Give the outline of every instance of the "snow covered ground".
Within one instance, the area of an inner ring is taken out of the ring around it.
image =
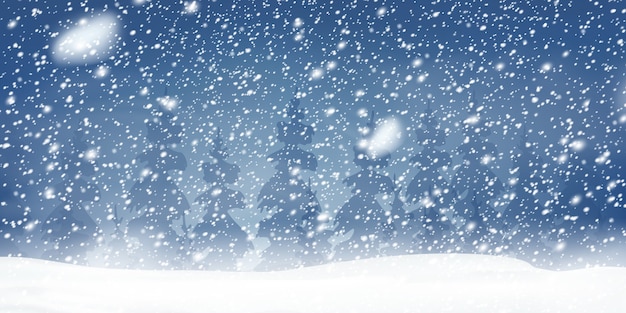
[[[569,312],[624,312],[623,295],[626,287],[626,268],[598,268],[561,272],[555,272],[537,269],[519,260],[501,257],[473,255],[411,255],[340,263],[282,272],[241,272],[237,273],[184,271],[138,271],[89,268],[30,259],[0,258],[0,312],[55,313],[186,313],[235,312],[258,313],[369,312]]]

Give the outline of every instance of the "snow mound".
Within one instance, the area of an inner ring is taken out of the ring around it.
[[[412,255],[336,263],[321,266],[278,272],[137,271],[90,268],[30,259],[0,258],[0,312],[101,313],[108,312],[156,313],[235,312],[258,313],[362,312],[464,312],[623,312],[621,296],[626,281],[626,268],[594,268],[564,272],[555,272],[537,269],[521,261],[503,257],[472,255]]]

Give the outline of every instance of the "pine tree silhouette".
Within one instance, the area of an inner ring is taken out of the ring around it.
[[[16,243],[19,239],[18,238],[24,234],[24,227],[28,221],[27,217],[27,213],[22,202],[15,194],[14,190],[7,182],[3,182],[0,186],[0,256],[20,256],[22,253]]]
[[[298,226],[300,244],[304,247],[302,254],[302,258],[305,266],[322,264],[328,262],[332,252],[332,247],[329,241],[332,231],[328,230],[328,225],[329,219],[327,214],[323,214],[321,207],[317,198],[317,191],[313,192],[311,188],[311,180],[309,177],[307,185],[307,191],[306,195],[308,202],[309,209],[304,217],[305,222]]]
[[[504,185],[493,171],[489,168],[489,164],[497,154],[496,146],[488,141],[487,137],[491,132],[488,123],[482,115],[484,107],[477,104],[472,96],[469,103],[470,115],[464,122],[464,130],[465,137],[463,142],[458,149],[458,153],[463,156],[463,161],[453,180],[455,189],[460,198],[455,207],[456,213],[461,215],[465,221],[464,228],[461,232],[461,241],[465,243],[471,251],[487,251],[501,241],[492,234],[492,229],[499,229],[500,215],[491,205],[490,201],[504,191]]]
[[[404,209],[405,204],[400,197],[400,195],[402,188],[396,184],[393,192],[394,196],[391,206],[391,211],[387,212],[387,218],[385,230],[390,233],[387,240],[386,239],[388,246],[382,250],[384,255],[401,255],[416,253],[416,241],[415,236],[418,227],[414,222],[416,220],[413,213],[409,213]],[[396,183],[396,178],[394,174],[393,182]]]
[[[42,257],[47,259],[77,264],[87,264],[86,253],[95,247],[98,228],[96,224],[85,209],[88,204],[99,200],[99,188],[88,179],[95,174],[98,168],[95,160],[87,153],[88,145],[83,139],[83,130],[76,130],[70,146],[72,152],[61,155],[62,173],[63,181],[54,187],[58,197],[61,202],[46,218],[41,228],[43,234],[42,239],[48,247]]]
[[[562,257],[566,259],[581,256],[591,256],[590,252],[594,252],[601,240],[602,234],[600,229],[602,213],[606,205],[606,195],[604,191],[607,183],[604,178],[609,175],[610,167],[595,162],[599,154],[591,147],[585,147],[576,151],[570,151],[570,156],[568,161],[560,171],[565,185],[559,194],[555,204],[556,228],[564,230],[557,234],[557,238],[565,243],[565,248],[562,252]]]
[[[623,266],[626,253],[626,156],[624,150],[618,149],[609,155],[605,162],[610,161],[608,175],[605,176],[605,187],[603,190],[603,196],[606,201],[603,208],[600,219],[599,233],[600,249],[606,256],[601,264]],[[605,151],[601,156],[601,158],[607,155]]]
[[[362,169],[358,172],[348,177],[343,182],[352,188],[353,196],[340,208],[335,217],[335,232],[340,235],[352,232],[351,238],[335,246],[335,260],[341,260],[359,259],[379,256],[381,253],[380,249],[393,230],[387,222],[386,213],[377,200],[375,196],[381,193],[391,194],[394,190],[394,185],[390,178],[379,174],[375,169],[388,166],[390,154],[376,155],[370,154],[367,146],[362,146],[357,144],[354,148],[354,163]],[[373,113],[367,127],[370,132],[374,130],[374,115]]]
[[[235,221],[230,215],[229,209],[245,209],[244,197],[241,192],[230,189],[225,185],[235,183],[238,179],[240,168],[236,165],[224,161],[228,156],[227,150],[223,145],[219,129],[217,137],[214,141],[214,147],[210,154],[214,158],[203,165],[204,180],[211,185],[208,190],[196,198],[195,202],[201,204],[206,212],[200,223],[194,227],[191,237],[193,241],[194,259],[195,266],[200,269],[237,270],[237,259],[242,257],[245,253],[254,248],[248,239],[248,235]]]
[[[16,114],[10,114],[7,110],[0,113],[0,125],[2,136],[0,140],[0,256],[29,256],[24,251],[35,235],[31,231],[37,223],[35,212],[30,212],[41,206],[41,197],[37,196],[38,189],[30,173],[37,175],[39,169],[35,166],[35,162],[41,165],[41,158],[35,158],[34,149],[25,149],[25,147],[33,147],[37,145],[35,137],[31,136],[25,136],[14,127],[6,127],[6,125],[16,125],[24,116]]]
[[[421,237],[422,241],[418,243],[423,251],[430,252],[445,251],[451,238],[452,232],[452,226],[448,218],[448,214],[454,205],[455,199],[455,192],[447,181],[438,170],[444,167],[448,167],[451,163],[451,158],[448,154],[436,148],[445,144],[445,132],[439,126],[435,118],[429,101],[425,114],[425,128],[417,129],[416,134],[420,144],[424,148],[421,152],[413,157],[410,161],[420,170],[408,185],[406,195],[410,202],[419,204],[423,214],[422,216],[416,216],[417,212],[412,212],[414,219],[420,218],[423,229]]]
[[[132,263],[130,260],[132,253],[132,249],[129,249],[129,245],[128,236],[124,227],[123,229],[124,217],[120,216],[117,204],[112,207],[108,207],[106,211],[110,214],[108,218],[114,223],[114,230],[105,248],[105,255],[104,264],[106,267],[121,268],[129,268]]]
[[[25,234],[24,230],[29,220],[29,209],[27,205],[20,195],[20,185],[17,181],[21,174],[16,168],[15,160],[19,160],[19,152],[16,146],[7,144],[0,155],[0,167],[2,167],[2,172],[0,172],[0,256],[22,256],[23,252],[19,248],[22,236]]]
[[[533,146],[528,140],[528,134],[524,126],[522,137],[517,145],[518,153],[513,156],[513,168],[511,172],[517,175],[514,187],[514,197],[504,212],[503,217],[505,222],[504,229],[504,236],[510,252],[519,257],[539,265],[545,265],[547,256],[551,248],[547,245],[551,232],[554,228],[554,217],[549,203],[541,203],[538,197],[540,193],[552,190],[546,179],[543,159],[533,150]]]
[[[302,123],[304,115],[299,108],[300,100],[294,97],[290,102],[287,112],[289,118],[287,122],[282,121],[277,124],[278,140],[285,144],[282,148],[268,156],[268,160],[276,163],[276,173],[262,188],[259,194],[259,210],[266,213],[266,217],[259,223],[258,237],[264,237],[269,239],[271,245],[263,251],[263,261],[257,268],[261,270],[269,270],[284,269],[320,263],[327,259],[328,247],[328,234],[324,229],[324,220],[320,218],[322,210],[316,195],[311,189],[310,184],[305,183],[300,174],[303,170],[315,171],[317,167],[317,159],[312,153],[302,150],[299,145],[311,144],[314,131],[312,127]]]
[[[146,164],[139,180],[135,182],[128,194],[130,202],[128,209],[137,211],[140,215],[132,219],[128,224],[128,236],[134,239],[137,258],[135,266],[143,268],[165,268],[176,267],[181,261],[182,239],[172,227],[173,221],[182,218],[190,207],[185,195],[181,192],[168,172],[173,170],[181,171],[186,169],[187,163],[184,155],[172,149],[177,144],[181,142],[182,127],[176,123],[177,118],[171,110],[174,109],[168,104],[174,100],[167,97],[161,98],[162,105],[153,113],[154,118],[147,122],[147,138],[151,143],[146,150],[136,158]]]
[[[620,151],[611,156],[612,166],[611,175],[607,176],[606,193],[606,198],[607,202],[605,210],[602,213],[600,229],[603,231],[603,239],[607,239],[622,245],[626,244],[626,156],[624,150]]]

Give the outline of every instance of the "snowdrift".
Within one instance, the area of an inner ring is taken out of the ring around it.
[[[562,272],[556,272],[537,269],[522,261],[503,257],[472,255],[411,255],[337,263],[315,267],[279,272],[138,271],[90,268],[30,259],[0,258],[0,312],[9,313],[204,313],[216,312],[279,313],[349,312],[536,312],[624,312],[623,295],[626,284],[626,268],[593,268]]]

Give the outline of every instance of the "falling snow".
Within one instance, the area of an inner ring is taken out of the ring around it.
[[[141,269],[256,270],[292,269],[349,260],[425,253],[502,255],[530,263],[538,268],[563,269],[626,265],[626,154],[623,137],[626,120],[626,68],[624,44],[626,11],[620,1],[402,1],[184,1],[136,0],[132,1],[9,1],[3,5],[0,132],[0,251],[2,256],[21,256],[91,266]]]

